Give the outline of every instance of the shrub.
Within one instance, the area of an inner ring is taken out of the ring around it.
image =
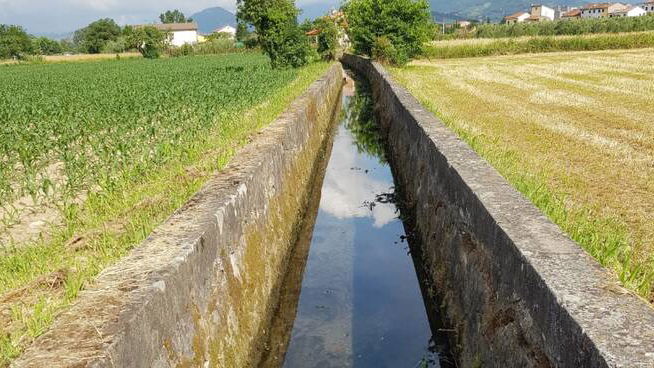
[[[397,50],[390,40],[386,36],[381,36],[376,38],[373,44],[372,51],[372,58],[379,61],[383,63],[387,63],[395,65],[405,65],[408,61],[408,57],[401,50]]]
[[[251,24],[256,28],[259,44],[265,53],[269,56],[273,68],[298,67],[305,65],[309,62],[311,50],[308,39],[297,23],[297,16],[299,12],[292,0],[238,0],[238,17],[239,21]]]
[[[429,4],[424,0],[350,0],[344,7],[349,26],[348,33],[356,53],[372,56],[373,48],[379,37],[386,37],[396,50],[398,58],[405,59],[414,58],[422,52],[423,44],[433,35],[431,16],[429,12]]]
[[[51,55],[58,54],[62,53],[62,48],[60,43],[56,41],[49,39],[45,37],[41,37],[33,39],[34,52],[40,55]]]
[[[117,53],[115,54],[126,52],[130,48],[127,41],[126,37],[122,36],[115,40],[109,41],[105,45],[102,50],[103,53]]]
[[[110,41],[114,41],[121,35],[121,28],[117,25],[113,19],[105,18],[107,19],[101,19],[90,24],[86,27],[75,32],[74,37],[74,42],[78,45],[82,51],[93,54],[100,53],[105,46]]]
[[[33,45],[27,33],[20,26],[6,25],[0,24],[0,59],[15,58],[20,58],[33,51]]]
[[[236,52],[240,50],[236,43],[231,39],[215,39],[203,43],[192,45],[186,44],[180,47],[169,47],[165,52],[171,57],[177,57],[197,55],[222,54]]]
[[[124,31],[129,48],[135,48],[142,54],[144,58],[153,59],[159,58],[164,47],[167,34],[152,26],[146,26],[137,28],[127,27]]]
[[[320,30],[320,34],[318,35],[317,46],[317,51],[323,60],[335,60],[339,51],[338,33],[338,29],[334,21],[328,18],[320,18],[315,23],[316,28]]]

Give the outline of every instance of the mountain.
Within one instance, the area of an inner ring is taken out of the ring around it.
[[[430,0],[432,11],[440,14],[438,15],[447,14],[450,18],[459,17],[482,20],[488,17],[492,20],[500,20],[503,16],[514,13],[521,10],[528,11],[534,0],[462,0],[452,1]],[[554,7],[558,5],[581,5],[585,3],[584,0],[549,0],[543,3],[543,5]],[[436,17],[437,21],[441,19]]]
[[[236,27],[236,18],[234,14],[220,7],[213,7],[201,11],[191,16],[194,21],[198,23],[200,33],[208,34],[217,29],[228,25]]]
[[[236,26],[236,18],[234,14],[220,7],[214,7],[212,8],[208,8],[190,16],[194,21],[198,23],[200,33],[210,33],[216,29],[227,25]],[[301,7],[301,13],[298,18],[300,22],[306,19],[313,19],[327,14],[330,10],[338,8],[340,3],[339,0],[326,0],[318,3],[305,5]]]

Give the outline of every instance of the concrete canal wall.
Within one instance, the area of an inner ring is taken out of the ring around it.
[[[260,133],[236,156],[232,162],[125,259],[103,272],[89,290],[85,291],[71,309],[59,317],[51,330],[39,338],[12,366],[24,367],[250,367],[258,361],[270,322],[280,283],[307,204],[316,161],[324,150],[335,109],[338,105],[344,76],[342,68],[339,64],[334,66],[279,118]]]
[[[507,182],[489,165],[404,89],[395,83],[380,65],[363,58],[345,55],[342,60],[344,64],[367,78],[373,90],[378,117],[388,143],[394,173],[415,223],[421,256],[435,292],[427,297],[440,300],[447,319],[457,332],[454,345],[463,367],[654,367],[654,311],[651,306],[620,287],[615,279]]]

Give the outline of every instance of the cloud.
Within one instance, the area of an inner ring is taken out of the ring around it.
[[[168,9],[179,9],[189,15],[209,7],[221,6],[231,11],[235,11],[235,0],[198,0],[190,1],[168,0],[32,0],[0,0],[0,23],[21,25],[31,32],[45,33],[69,32],[80,28],[97,19],[109,17],[122,24],[152,22],[156,20],[159,14]]]
[[[159,14],[169,9],[179,9],[189,16],[206,8],[219,6],[231,11],[235,11],[236,5],[236,0],[194,0],[190,1],[172,0],[0,0],[0,24],[16,24],[25,27],[29,32],[40,33],[51,33],[70,32],[80,28],[95,20],[108,17],[114,19],[121,24],[152,22],[156,21]],[[337,4],[337,0],[299,0],[298,6],[323,4]]]
[[[332,155],[323,186],[321,202],[321,209],[338,219],[359,218],[373,218],[375,228],[380,228],[397,218],[394,205],[378,203],[371,209],[363,204],[374,201],[378,194],[387,193],[394,183],[374,179],[370,174],[360,170],[351,170],[364,165],[351,140],[341,135],[344,128],[340,127],[341,131],[334,143]]]

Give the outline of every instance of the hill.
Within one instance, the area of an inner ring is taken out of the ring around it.
[[[191,18],[198,23],[200,33],[210,33],[216,29],[227,25],[236,26],[236,16],[232,13],[220,7],[212,7],[191,15]],[[338,8],[339,4],[338,0],[327,0],[316,4],[308,4],[301,7],[302,12],[299,17],[300,22],[309,18],[312,19],[326,14],[333,8]]]
[[[198,23],[200,33],[210,33],[218,28],[229,25],[236,26],[236,16],[232,13],[220,7],[213,7],[201,11],[192,15],[191,18]]]

